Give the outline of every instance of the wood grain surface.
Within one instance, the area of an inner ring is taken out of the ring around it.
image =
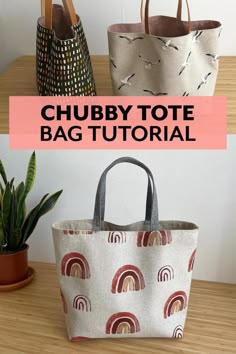
[[[35,76],[35,56],[25,56],[17,59],[0,78],[0,134],[8,134],[8,106],[9,96],[32,96],[37,95]],[[228,125],[227,134],[236,134],[236,57],[222,57],[221,59],[218,79],[216,89],[216,95],[226,96],[228,100],[228,116],[227,114]],[[109,71],[108,56],[93,56],[92,59],[98,95],[112,95],[111,83]]]
[[[75,353],[86,354],[174,354],[182,353],[191,354],[220,354],[227,353],[236,354],[236,285],[230,285],[198,281],[193,281],[184,339],[175,340],[171,339],[141,339],[107,340],[93,340],[71,343],[67,338],[62,307],[54,264],[30,263],[36,269],[36,279],[28,286],[14,292],[0,293],[0,353],[7,354],[25,353],[29,354],[40,353],[71,354]]]

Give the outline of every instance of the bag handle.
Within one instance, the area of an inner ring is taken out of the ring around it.
[[[138,166],[145,170],[148,175],[149,179],[150,185],[148,185],[148,190],[152,192],[152,197],[147,198],[147,202],[146,207],[150,208],[150,211],[146,210],[146,216],[150,214],[150,220],[145,220],[145,224],[149,225],[150,231],[157,230],[159,225],[158,212],[158,208],[157,195],[154,178],[149,168],[145,166],[142,162],[130,157],[124,157],[116,160],[107,167],[101,176],[98,185],[95,201],[94,217],[93,222],[93,227],[96,232],[102,230],[104,221],[105,203],[106,180],[107,172],[115,166],[121,163],[130,163]]]
[[[153,203],[152,198],[153,192],[151,179],[147,173],[148,179],[147,195],[146,202],[146,206],[145,223],[148,224],[149,224],[151,219],[151,215],[152,203]],[[101,206],[101,219],[104,220],[105,214],[105,204],[104,202]],[[104,196],[104,201],[106,197],[106,183],[103,183],[103,187],[102,185]]]
[[[141,21],[145,30],[145,33],[148,34],[150,33],[149,26],[149,0],[142,0],[141,5]],[[178,2],[177,15],[178,16],[176,16],[179,21],[182,21],[182,9],[183,3],[182,5],[182,0],[179,0]],[[186,0],[186,3],[188,15],[188,28],[189,34],[191,31],[191,20],[190,9],[189,5],[188,0]]]
[[[48,29],[52,29],[52,13],[53,9],[52,4],[52,0],[41,0],[41,12],[43,17],[45,17],[45,27]],[[75,9],[73,4],[73,0],[61,0],[63,1],[63,5],[65,9],[66,14],[67,14],[71,21],[72,26],[76,25],[78,20],[77,21],[77,17]]]

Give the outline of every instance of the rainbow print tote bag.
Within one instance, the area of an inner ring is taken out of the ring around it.
[[[88,47],[81,20],[75,11],[72,0],[63,0],[64,7],[58,4],[52,5],[52,0],[41,0],[42,8],[42,16],[38,19],[37,32],[36,57],[36,61],[37,83],[39,95],[46,96],[92,96],[96,95],[95,85]]]
[[[197,244],[198,232],[198,227],[192,223],[180,221],[159,221],[156,187],[152,173],[144,164],[137,160],[129,157],[124,157],[113,162],[103,173],[99,182],[96,196],[94,216],[93,220],[63,221],[54,223],[52,227],[58,275],[63,306],[69,339],[73,341],[95,338],[115,338],[158,337],[182,338],[187,312],[192,274]],[[119,163],[130,163],[138,166],[146,171],[148,178],[148,183],[145,220],[126,226],[115,225],[104,221],[106,184],[106,176],[109,170]]]

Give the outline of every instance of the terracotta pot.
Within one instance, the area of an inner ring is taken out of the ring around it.
[[[27,278],[28,270],[28,250],[29,246],[25,245],[20,251],[7,253],[8,254],[0,253],[0,285],[7,285],[16,283],[21,281]]]

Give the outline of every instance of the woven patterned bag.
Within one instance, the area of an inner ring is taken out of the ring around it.
[[[42,0],[42,17],[38,18],[37,33],[37,49],[36,53],[37,63],[37,82],[39,94],[45,96],[92,96],[96,95],[95,85],[89,52],[81,21],[78,15],[76,15],[72,0],[63,0],[64,7],[59,5],[52,5],[52,0]]]
[[[94,219],[90,220],[67,221],[57,222],[52,226],[58,275],[69,338],[74,341],[89,338],[104,338],[165,337],[178,338],[182,337],[186,318],[193,267],[196,250],[198,234],[198,227],[191,223],[179,221],[167,221],[159,222],[158,217],[157,197],[154,179],[151,172],[144,164],[132,158],[122,158],[115,161],[103,172],[98,186],[95,204]],[[145,170],[148,176],[148,188],[145,221],[125,226],[120,226],[104,221],[105,206],[106,176],[109,170],[116,165],[124,162],[136,165]]]
[[[145,95],[160,96],[212,96],[214,93],[218,70],[219,48],[219,40],[221,33],[222,27],[219,22],[210,20],[198,21],[191,21],[189,8],[187,0],[186,1],[188,12],[188,21],[182,21],[182,0],[179,0],[177,18],[164,16],[159,16],[149,17],[149,0],[142,0],[141,15],[141,23],[133,24],[115,24],[109,27],[108,32],[110,59],[110,67],[114,94],[125,96],[141,96]]]

